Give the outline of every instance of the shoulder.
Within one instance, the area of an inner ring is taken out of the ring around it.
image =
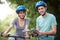
[[[25,22],[28,26],[30,22],[30,19],[29,18],[25,18]]]
[[[17,17],[13,19],[13,21],[17,21],[19,19]]]
[[[30,21],[30,19],[29,18],[25,18],[25,21]]]
[[[19,18],[14,18],[12,22],[11,22],[14,26],[16,24],[18,20],[17,19]]]
[[[38,16],[36,20],[42,19],[41,18],[42,16]]]
[[[55,15],[54,15],[50,13],[47,15],[51,17],[51,18],[55,18]]]

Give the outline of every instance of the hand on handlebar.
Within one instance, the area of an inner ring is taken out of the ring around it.
[[[29,39],[30,37],[29,36],[25,36],[25,39]]]
[[[2,35],[3,37],[7,37],[9,35],[7,33],[3,33]]]

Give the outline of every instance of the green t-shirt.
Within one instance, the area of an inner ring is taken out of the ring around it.
[[[47,13],[47,15],[45,17],[39,16],[36,21],[36,27],[38,27],[41,32],[47,32],[51,30],[53,25],[57,25],[56,19],[54,15],[49,13]],[[45,35],[43,36],[41,36],[37,39],[40,40],[54,40],[54,36],[50,36],[46,37]]]

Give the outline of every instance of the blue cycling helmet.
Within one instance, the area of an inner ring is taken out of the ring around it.
[[[26,7],[22,5],[21,5],[16,8],[16,12],[19,13],[19,11],[26,11]]]
[[[47,7],[47,4],[43,1],[39,1],[38,3],[37,1],[35,8],[38,8],[39,6],[43,6]]]

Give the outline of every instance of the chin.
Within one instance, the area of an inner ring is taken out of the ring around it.
[[[19,17],[22,19],[24,19],[24,17]]]

